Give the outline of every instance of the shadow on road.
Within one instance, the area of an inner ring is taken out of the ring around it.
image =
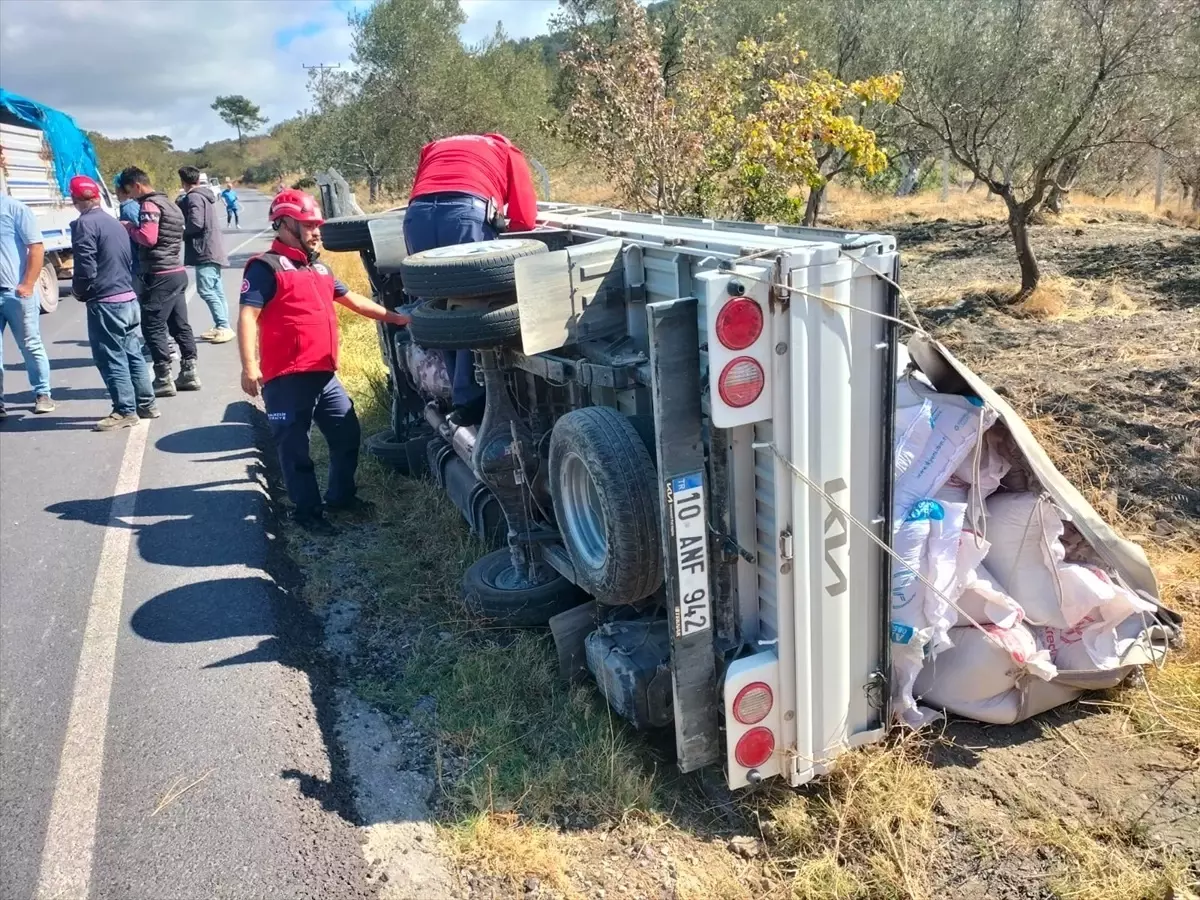
[[[324,654],[322,622],[296,594],[301,574],[284,549],[272,495],[278,495],[275,454],[262,452],[270,440],[263,413],[246,401],[228,405],[220,423],[163,435],[155,444],[156,451],[193,456],[196,464],[246,458],[245,478],[214,479],[185,485],[138,490],[132,517],[120,522],[109,519],[113,498],[66,501],[46,508],[60,518],[129,528],[134,532],[137,551],[146,562],[176,568],[247,567],[257,574],[201,580],[166,590],[143,602],[132,614],[129,627],[142,639],[168,645],[259,637],[258,646],[205,665],[206,670],[255,663],[277,663],[305,674],[331,773],[329,780],[289,768],[278,773],[281,778],[297,781],[302,793],[348,821],[357,824],[352,790],[335,732],[337,712],[333,680]],[[213,458],[213,453],[235,453],[231,456]]]
[[[51,360],[51,371],[69,368],[89,368],[95,366],[94,360],[90,357],[55,359]],[[23,360],[22,362],[6,363],[4,367],[6,372],[26,371]]]
[[[109,392],[102,387],[77,388],[52,386],[53,399],[58,403],[64,402],[109,399]],[[5,399],[6,403],[26,403],[30,405],[34,404],[35,396],[31,389],[13,394],[6,394]]]
[[[52,414],[34,415],[31,408],[26,415],[16,415],[20,411],[12,409],[9,405],[7,418],[0,423],[0,432],[31,432],[85,430],[92,430],[100,416],[71,417]]]

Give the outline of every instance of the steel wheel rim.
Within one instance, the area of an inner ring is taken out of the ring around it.
[[[57,305],[58,278],[52,267],[44,267],[38,278],[37,284],[40,295],[38,299],[41,304],[52,307]]]
[[[560,524],[570,537],[572,546],[586,566],[592,569],[598,569],[604,564],[608,549],[606,529],[601,511],[599,496],[583,458],[572,452],[564,460],[560,477],[560,501],[564,521]]]
[[[551,572],[544,573],[546,577],[539,581],[532,581],[518,573],[510,560],[502,567],[484,579],[495,589],[514,592],[526,591],[539,587],[552,581],[557,575]]]

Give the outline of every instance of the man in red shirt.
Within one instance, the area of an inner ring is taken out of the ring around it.
[[[324,516],[324,509],[360,511],[368,505],[356,497],[355,477],[361,430],[351,400],[336,375],[338,356],[338,328],[335,301],[368,318],[403,326],[409,319],[349,290],[318,259],[320,213],[312,196],[289,188],[273,199],[268,217],[277,234],[269,250],[247,262],[241,289],[238,339],[242,364],[241,387],[252,398],[262,392],[269,426],[276,442],[284,478],[294,508],[293,521],[311,532],[326,535],[337,532]],[[309,449],[309,433],[315,421],[330,448],[328,485],[323,506]]]
[[[454,136],[434,141],[422,148],[409,205],[403,222],[407,250],[411,254],[444,246],[495,239],[501,231],[530,231],[536,225],[537,201],[532,179],[523,154],[506,137],[496,134]],[[477,424],[483,419],[484,389],[475,383],[471,351],[445,351],[446,368],[453,386],[452,398],[460,424]]]

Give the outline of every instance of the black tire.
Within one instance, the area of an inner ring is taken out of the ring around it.
[[[512,573],[512,562],[510,550],[506,548],[488,554],[471,565],[465,573],[462,584],[462,599],[468,611],[477,616],[499,624],[516,627],[534,627],[547,625],[551,617],[586,602],[586,598],[575,586],[557,573],[545,583],[533,586],[504,587],[504,573]]]
[[[589,407],[568,412],[554,424],[550,445],[550,488],[558,526],[575,569],[575,582],[601,603],[612,605],[636,604],[660,588],[665,577],[660,530],[658,475],[644,441],[630,420],[617,411],[606,407]],[[603,533],[603,552],[599,555],[582,535],[587,526],[576,526],[579,492],[571,490],[581,473],[591,481],[591,490],[583,491]]]
[[[48,261],[43,267],[37,282],[39,297],[40,312],[46,314],[54,312],[58,307],[61,293],[57,273],[53,265]]]
[[[409,329],[413,342],[427,349],[454,350],[491,348],[517,341],[521,334],[518,305],[504,297],[504,305],[494,309],[478,308],[445,309],[446,300],[427,301],[411,311]]]
[[[410,463],[406,440],[399,440],[396,435],[390,428],[372,435],[365,440],[365,450],[369,455],[392,468],[401,474],[408,475],[410,470]]]
[[[326,220],[320,227],[322,244],[324,249],[335,252],[360,251],[370,251],[374,249],[369,228],[370,222],[383,216],[379,215],[365,215],[342,217]]]
[[[483,297],[513,292],[515,285],[514,265],[517,259],[548,252],[547,246],[539,240],[501,240],[454,245],[430,250],[408,256],[402,263],[402,278],[407,294],[427,300]]]

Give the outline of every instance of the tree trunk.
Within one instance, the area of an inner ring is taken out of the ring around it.
[[[377,174],[368,173],[368,198],[370,203],[375,203],[377,200],[381,177]]]
[[[818,187],[811,188],[807,199],[802,225],[809,227],[814,227],[817,223],[823,198],[827,185],[822,185]]]
[[[243,144],[243,139],[241,127],[240,122],[234,121],[235,127],[237,133],[237,137],[239,145]]]
[[[1010,192],[1002,196],[1009,211],[1008,223],[1015,247],[1021,272],[1020,296],[1027,296],[1037,287],[1040,277],[1040,268],[1029,238],[1028,227],[1031,210],[1024,205],[1016,202]]]
[[[1068,203],[1068,194],[1080,175],[1087,161],[1090,154],[1074,153],[1064,158],[1058,167],[1055,177],[1055,183],[1051,185],[1050,190],[1042,206],[1042,210],[1059,215]]]
[[[920,171],[925,158],[924,154],[912,157],[904,173],[895,194],[896,197],[903,197],[913,195],[920,180]]]

